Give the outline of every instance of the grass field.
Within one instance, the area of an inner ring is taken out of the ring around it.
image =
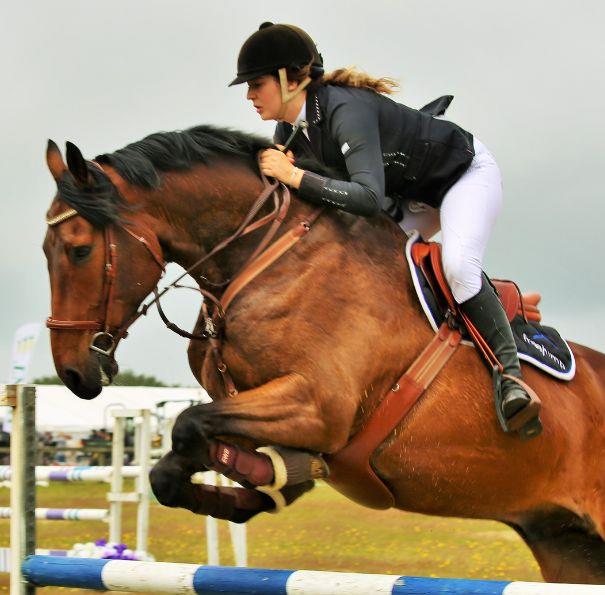
[[[508,580],[541,580],[538,568],[526,547],[513,531],[495,522],[439,518],[394,511],[373,511],[353,504],[325,485],[321,485],[290,508],[278,515],[262,514],[248,524],[249,566],[261,567],[326,570]],[[183,510],[169,509],[154,503],[151,508],[150,551],[158,561],[206,563],[204,519]],[[77,542],[84,542],[106,537],[107,525],[96,522],[37,521],[37,547],[67,549]],[[38,507],[74,507],[105,508],[105,485],[72,483],[38,488]],[[135,540],[134,505],[125,504],[124,541],[133,547]],[[226,526],[221,526],[221,564],[233,564]],[[0,546],[9,545],[9,521],[0,522]],[[53,587],[38,590],[42,593],[91,593],[86,591]],[[0,506],[8,506],[9,493],[7,489],[0,491]],[[8,593],[6,575],[0,575],[3,579],[0,593]]]

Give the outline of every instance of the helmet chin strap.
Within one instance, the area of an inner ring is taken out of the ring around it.
[[[304,80],[300,82],[297,88],[291,92],[288,89],[288,83],[286,69],[282,67],[278,71],[281,91],[282,105],[277,115],[277,120],[283,120],[287,108],[287,104],[297,96],[309,85],[312,80],[308,75]]]

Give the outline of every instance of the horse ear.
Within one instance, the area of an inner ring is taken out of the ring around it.
[[[67,168],[59,148],[55,142],[49,139],[48,142],[46,154],[47,165],[54,179],[58,182],[67,169]]]
[[[67,163],[69,170],[80,184],[86,184],[89,180],[89,175],[85,159],[84,159],[80,150],[76,145],[68,141],[66,144],[66,153]]]

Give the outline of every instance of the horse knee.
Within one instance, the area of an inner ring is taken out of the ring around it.
[[[180,413],[175,422],[172,432],[172,450],[176,453],[183,456],[190,455],[194,452],[201,452],[207,449],[207,431],[205,427],[203,411],[198,405],[187,408]]]
[[[176,497],[177,495],[177,487],[174,481],[172,481],[168,475],[155,468],[150,473],[150,483],[153,494],[161,505],[169,507],[174,507],[178,506]]]

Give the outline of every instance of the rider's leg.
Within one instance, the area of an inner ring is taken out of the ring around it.
[[[482,271],[483,254],[492,229],[501,208],[502,190],[500,171],[493,157],[481,143],[475,139],[475,156],[469,168],[460,179],[447,193],[441,207],[441,218],[444,271],[456,301],[475,325],[505,369],[503,373],[520,378],[521,371],[516,348],[510,325],[499,300],[493,289],[484,278]],[[530,398],[522,387],[510,380],[504,380],[502,384],[502,401],[500,406],[505,419],[509,419],[530,402]]]
[[[522,378],[517,351],[510,325],[499,299],[487,279],[483,278],[483,284],[478,294],[461,304],[462,311],[469,317],[488,344],[503,367],[503,373],[518,378]],[[530,402],[530,398],[522,387],[513,381],[505,379],[502,382],[502,400],[501,407],[504,418],[509,420],[513,416]]]

